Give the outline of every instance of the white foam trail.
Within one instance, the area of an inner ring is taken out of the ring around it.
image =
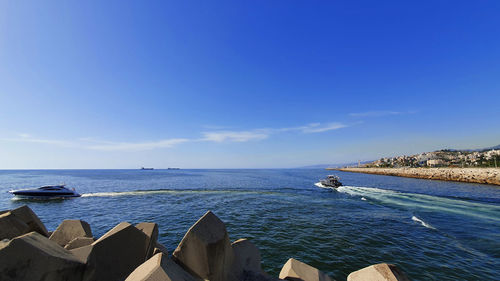
[[[327,188],[324,186],[319,182],[318,182],[314,184],[316,185],[315,186],[322,188]]]
[[[412,219],[413,221],[421,223],[424,227],[432,229],[436,229],[422,220],[415,216],[412,216]]]
[[[230,191],[218,190],[145,190],[141,191],[140,189],[136,191],[111,192],[89,193],[85,193],[80,197],[105,197],[128,196],[147,195],[156,194],[166,194],[189,193],[222,193]]]
[[[316,185],[315,186],[326,189],[330,189],[335,190],[335,188],[323,185],[323,184],[320,183],[322,182],[318,182],[314,184]]]
[[[109,197],[121,196],[142,195],[149,194],[170,193],[174,193],[174,191],[170,190],[162,190],[154,191],[148,190],[150,191],[136,191],[116,192],[108,192],[92,193],[88,193],[82,194],[81,198],[82,197]]]
[[[195,190],[197,189],[189,190],[177,190],[161,189],[159,190],[139,190],[133,191],[111,192],[85,193],[80,197],[106,197],[129,196],[136,196],[156,194],[176,194],[199,193],[212,193],[216,194],[233,193],[256,194],[280,194],[275,192],[261,191],[236,190],[213,190],[207,189]]]
[[[423,210],[452,213],[462,215],[497,221],[500,221],[500,206],[496,205],[478,202],[472,202],[464,200],[428,195],[402,192],[377,188],[348,186],[340,186],[337,191],[348,194],[352,196],[357,196],[371,199],[372,202],[401,207],[414,211]]]

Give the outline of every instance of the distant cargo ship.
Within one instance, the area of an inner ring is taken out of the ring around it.
[[[141,167],[141,170],[154,170],[154,168],[151,168]]]
[[[180,170],[180,168],[174,168],[169,167],[169,168],[166,169],[170,170]]]

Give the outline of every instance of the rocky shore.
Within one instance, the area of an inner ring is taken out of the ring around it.
[[[158,224],[151,222],[143,222],[134,226],[126,222],[121,222],[99,238],[93,236],[91,226],[83,220],[65,220],[53,231],[49,232],[34,212],[27,205],[13,210],[0,211],[0,280],[5,281],[35,280],[114,281],[122,280],[131,281],[200,281],[204,280],[217,281],[268,281],[279,280],[302,281],[329,281],[333,279],[317,269],[295,259],[291,258],[284,264],[278,277],[270,276],[262,270],[259,250],[250,240],[240,239],[231,243],[225,225],[216,215],[209,211],[191,226],[178,246],[170,256],[167,248],[158,242]],[[366,267],[350,274],[346,280],[353,281],[361,281],[408,280],[405,274],[395,265],[382,263]]]
[[[350,172],[384,175],[405,177],[427,179],[464,182],[485,184],[500,185],[500,168],[327,168],[327,170],[336,170]]]

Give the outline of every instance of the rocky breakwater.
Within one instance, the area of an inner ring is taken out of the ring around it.
[[[302,281],[328,281],[333,280],[318,269],[294,259],[289,259],[284,265],[278,277],[269,276],[262,270],[259,249],[248,239],[241,239],[231,242],[223,222],[210,211],[200,218],[187,232],[171,256],[165,247],[158,242],[158,224],[145,222],[134,225],[124,222],[118,224],[98,239],[93,236],[90,225],[83,220],[64,220],[54,232],[49,232],[37,216],[27,205],[14,210],[0,211],[0,281],[33,280],[116,281],[120,280],[133,281],[200,281],[204,280],[217,281],[266,281],[279,280]],[[347,281],[361,281],[408,280],[404,273],[394,265],[386,264],[376,264],[349,274]]]
[[[333,169],[326,169],[329,170],[336,170],[350,172],[384,175],[405,177],[437,180],[454,181],[485,184],[500,185],[500,168],[345,168]]]

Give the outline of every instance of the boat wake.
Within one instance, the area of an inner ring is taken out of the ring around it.
[[[170,190],[161,190],[155,191],[150,190],[146,191],[133,191],[113,192],[108,192],[88,193],[82,194],[81,198],[82,197],[107,197],[126,196],[144,195],[151,194],[157,194],[174,193],[174,191]]]
[[[279,192],[261,191],[239,190],[232,190],[224,189],[226,190],[208,189],[160,189],[156,190],[144,190],[126,191],[108,192],[86,193],[82,194],[81,197],[106,197],[129,196],[142,196],[160,194],[197,194],[201,193],[220,194],[230,193],[251,194],[280,194]]]
[[[472,202],[464,200],[423,194],[408,193],[378,188],[349,186],[339,186],[336,191],[358,197],[372,203],[407,209],[413,212],[424,211],[433,211],[450,213],[500,222],[500,206],[487,203],[477,202]],[[421,223],[427,227],[420,219],[414,216],[413,220]]]
[[[415,216],[412,216],[412,220],[416,222],[418,222],[423,226],[427,228],[434,229],[436,229],[422,220]]]
[[[334,189],[331,187],[325,186],[322,184],[320,183],[322,182],[318,182],[314,184],[316,186],[321,188],[330,189]]]

